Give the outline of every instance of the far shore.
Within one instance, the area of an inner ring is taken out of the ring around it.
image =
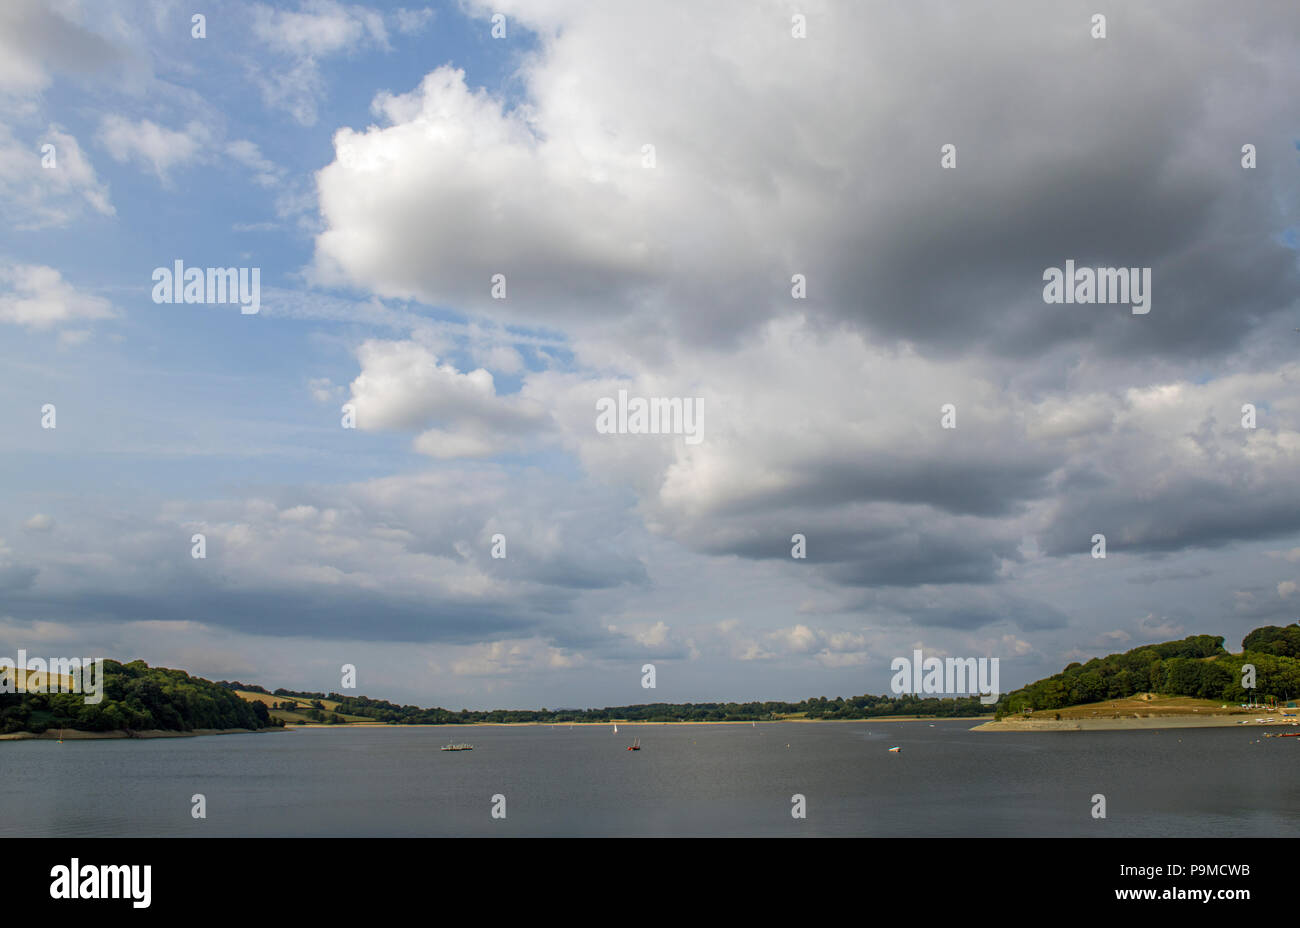
[[[1245,718],[1238,715],[1156,715],[1133,718],[1081,718],[1056,720],[1039,718],[1031,719],[1020,718],[986,722],[971,729],[972,731],[991,732],[1097,731],[1142,730],[1232,727],[1252,730],[1296,727],[1292,721],[1256,722],[1255,717]]]
[[[0,741],[48,740],[52,741],[132,739],[182,738],[215,735],[240,734],[257,734],[286,730],[277,727],[257,730],[242,728],[218,729],[197,729],[189,731],[147,730],[127,732],[122,730],[106,731],[83,731],[71,729],[49,729],[42,733],[23,732],[0,734]]]
[[[339,729],[390,728],[415,728],[530,727],[562,728],[577,727],[609,727],[615,724],[626,726],[643,726],[728,725],[755,726],[755,720],[732,721],[712,720],[680,721],[645,721],[618,719],[603,721],[548,722],[482,722],[419,724],[372,722],[351,722],[343,724],[309,723],[287,722],[288,728]],[[926,721],[984,721],[988,716],[963,717],[884,716],[858,719],[818,719],[798,718],[759,720],[756,725],[767,725],[783,723],[804,723],[811,724]]]
[[[285,727],[274,727],[257,730],[241,728],[219,729],[197,729],[190,731],[148,730],[130,732],[121,730],[96,732],[71,729],[48,729],[42,733],[23,732],[0,734],[0,741],[19,741],[40,740],[53,741],[181,738],[236,734],[261,734],[273,732],[290,732],[296,729],[360,730],[365,729],[509,727],[541,727],[566,729],[573,726],[586,727],[609,727],[616,723],[627,727],[681,725],[726,725],[755,726],[754,720],[738,721],[704,720],[696,721],[632,721],[621,719],[608,721],[560,722],[518,722],[512,723],[488,722],[425,724],[391,724],[383,722],[351,722],[343,724],[308,723],[288,722]],[[960,722],[981,721],[985,716],[965,717],[884,716],[859,719],[819,719],[797,718],[758,721],[758,726],[790,722],[812,724],[941,721]]]

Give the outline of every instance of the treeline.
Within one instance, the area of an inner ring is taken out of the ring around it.
[[[137,731],[158,729],[173,731],[232,728],[259,729],[283,724],[272,719],[265,705],[247,702],[225,687],[179,670],[151,668],[142,660],[126,663],[104,660],[103,701],[90,706],[82,693],[0,694],[0,733],[41,732],[54,728],[88,731]]]
[[[282,688],[277,688],[271,695],[284,697],[286,696],[309,700],[319,701],[328,698],[325,693],[316,692],[294,691]]]
[[[991,713],[994,707],[982,705],[977,697],[948,699],[907,695],[899,697],[865,695],[848,699],[819,697],[797,703],[779,702],[672,704],[660,703],[591,709],[454,711],[436,707],[428,709],[381,700],[330,693],[326,698],[338,702],[337,712],[394,724],[464,724],[488,722],[545,723],[610,722],[614,721],[651,722],[758,721],[800,714],[816,719],[860,719],[875,716],[923,715],[930,717],[970,716]]]
[[[242,690],[267,695],[274,695],[260,685],[254,685],[246,684],[236,681],[226,681],[217,681],[215,685],[232,690]]]
[[[328,713],[317,707],[304,708],[292,706],[286,702],[282,708],[301,712],[306,718],[312,721],[324,724],[347,724],[347,720],[336,712]]]
[[[251,685],[236,681],[218,681],[216,685],[232,690],[240,690],[262,694],[270,696],[293,697],[308,700],[323,700],[327,698],[326,693],[316,692],[294,691],[279,687],[272,692],[259,685]]]
[[[1203,635],[1138,648],[1081,663],[1070,663],[1062,672],[1008,693],[998,704],[997,717],[1031,710],[1050,710],[1153,692],[1161,695],[1194,697],[1237,703],[1295,697],[1300,693],[1300,627],[1268,627],[1254,630],[1243,639],[1243,653],[1234,656],[1223,648],[1224,637]],[[1243,666],[1249,663],[1255,667],[1255,687],[1243,687]]]
[[[1283,627],[1269,626],[1254,630],[1243,639],[1243,650],[1248,651],[1286,657],[1300,657],[1300,625]]]

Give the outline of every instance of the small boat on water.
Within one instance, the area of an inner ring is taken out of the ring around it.
[[[458,751],[473,750],[475,746],[468,744],[450,744],[442,747],[440,750],[445,751]]]
[[[641,749],[639,745],[639,738],[636,738],[633,745],[627,748],[628,751],[638,751]]]
[[[894,753],[901,753],[901,746],[896,746],[888,749],[889,752]]]
[[[613,729],[613,733],[618,733],[618,727],[616,722],[615,721]]]

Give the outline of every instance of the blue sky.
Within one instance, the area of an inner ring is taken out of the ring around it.
[[[514,2],[398,6],[314,0],[206,4],[204,39],[181,4],[18,0],[0,12],[0,379],[0,639],[20,648],[144,659],[211,677],[330,691],[348,662],[368,695],[466,708],[850,695],[887,690],[894,655],[998,656],[1009,688],[1083,657],[1202,632],[1239,638],[1257,625],[1294,622],[1300,597],[1300,375],[1296,360],[1296,11],[1261,1],[1218,31],[1186,28],[1207,10],[1160,4],[1114,15],[1105,41],[1091,38],[1084,5],[1028,12],[1011,3],[944,16],[930,3],[873,11],[832,3],[806,4],[807,38],[795,38],[785,4]],[[1153,269],[1153,309],[1043,304],[1041,272],[1066,261]],[[618,392],[702,400],[705,438],[597,433],[594,403]],[[179,260],[191,267],[260,267],[261,307],[152,303],[152,271]],[[939,408],[956,402],[959,428],[941,429]],[[1093,532],[1108,534],[1107,560],[1089,556]],[[655,692],[639,686],[645,662],[660,668]],[[792,534],[808,536],[809,558],[790,558]],[[941,168],[939,147],[957,144],[957,169]],[[206,534],[208,557],[190,557],[192,533]],[[44,404],[57,406],[57,429],[39,427]],[[791,298],[793,273],[807,277],[807,299]],[[1257,428],[1240,426],[1244,402],[1257,406]],[[1258,147],[1258,166],[1241,167],[1242,144]],[[509,280],[507,299],[490,295],[495,273]],[[357,410],[358,428],[341,428],[343,403]],[[490,556],[495,534],[507,536],[508,557]]]
[[[351,295],[341,294],[344,318],[305,337],[301,326],[276,315],[273,305],[260,319],[234,318],[222,308],[186,312],[150,302],[150,271],[179,259],[193,266],[260,266],[263,289],[301,292],[300,270],[312,255],[311,212],[277,211],[274,200],[284,189],[259,187],[246,166],[219,151],[180,162],[161,177],[136,162],[96,158],[97,175],[112,192],[113,217],[89,211],[63,226],[34,230],[5,227],[3,253],[25,263],[60,267],[70,285],[86,284],[124,310],[106,329],[110,349],[90,359],[99,342],[81,346],[81,358],[67,367],[38,366],[47,377],[31,381],[32,397],[54,398],[69,389],[105,403],[85,406],[79,429],[105,428],[99,439],[121,462],[121,476],[138,489],[287,481],[299,478],[307,454],[317,480],[349,479],[383,473],[404,443],[379,439],[359,455],[337,439],[335,415],[324,416],[302,387],[313,376],[349,377],[346,340],[358,330],[346,320]],[[390,26],[386,48],[342,49],[322,71],[322,114],[310,126],[257,103],[258,88],[253,78],[274,55],[235,37],[248,32],[248,5],[225,4],[208,7],[208,39],[193,39],[186,11],[163,4],[156,19],[145,9],[98,10],[102,20],[135,14],[127,34],[136,67],[152,72],[147,87],[132,98],[94,80],[55,80],[41,97],[40,109],[76,138],[93,139],[105,112],[170,127],[197,122],[228,142],[249,140],[295,194],[310,194],[312,173],[331,157],[331,135],[339,125],[365,126],[376,90],[417,84],[432,59],[465,68],[467,78],[510,97],[512,61],[530,45],[522,39],[509,45],[483,39],[483,30],[452,6],[406,33]],[[186,457],[183,469],[139,450],[138,439],[153,449],[166,442]],[[80,457],[64,462],[100,474],[108,462]],[[461,319],[455,311],[423,306],[417,311],[431,318]],[[12,344],[11,365],[25,354],[24,346]],[[84,9],[92,28],[97,10]]]

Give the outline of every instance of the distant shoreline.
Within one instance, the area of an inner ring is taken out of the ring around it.
[[[189,731],[147,730],[129,732],[124,730],[102,731],[84,731],[72,729],[47,729],[44,733],[21,732],[0,734],[0,741],[54,740],[120,740],[199,737],[213,735],[240,734],[260,734],[269,732],[287,730],[278,727],[255,730],[242,728],[220,729],[197,729]]]
[[[984,716],[964,717],[900,717],[886,716],[857,719],[792,719],[770,720],[757,723],[763,725],[787,723],[816,724],[826,723],[937,722],[983,722],[968,730],[980,732],[1026,732],[1127,731],[1194,728],[1240,727],[1249,729],[1295,727],[1289,722],[1261,723],[1235,715],[1167,715],[1137,718],[1031,719],[1005,719],[997,722]],[[295,729],[332,730],[408,729],[496,727],[518,727],[567,729],[571,727],[613,727],[615,720],[564,723],[534,722],[484,722],[429,724],[391,724],[383,722],[354,722],[345,724],[291,723],[282,728],[248,729],[198,729],[190,731],[149,730],[130,732],[120,730],[100,732],[49,729],[43,733],[18,732],[0,735],[0,741],[114,740],[180,738],[233,734],[259,734],[291,731]],[[754,721],[729,721],[711,720],[671,722],[619,720],[617,724],[627,727],[654,726],[731,725],[754,726]]]
[[[414,729],[492,727],[568,728],[573,726],[590,727],[612,727],[616,720],[565,723],[535,722],[482,722],[426,724],[391,724],[383,722],[351,722],[344,724],[310,723],[287,723],[285,727],[274,727],[256,730],[240,728],[224,729],[198,729],[190,731],[149,730],[129,732],[122,730],[96,732],[71,729],[48,729],[42,733],[23,732],[0,734],[0,741],[114,740],[182,738],[232,734],[258,734],[306,729],[354,730],[410,728]],[[968,717],[882,716],[859,719],[815,719],[799,718],[761,721],[756,724],[768,725],[786,723],[821,724],[828,723],[978,721],[987,718],[983,716]],[[616,724],[626,726],[755,725],[754,720],[738,721],[709,720],[689,721],[634,721],[619,719]]]
[[[619,719],[603,721],[546,722],[480,722],[421,724],[373,722],[350,722],[345,724],[307,723],[287,722],[289,728],[335,729],[392,728],[460,728],[483,727],[531,727],[535,728],[610,727],[615,724],[631,727],[635,726],[754,725],[754,720],[733,721],[715,720],[673,721],[644,721]],[[881,716],[858,719],[818,719],[796,718],[756,721],[761,725],[788,723],[826,724],[831,723],[898,722],[919,721],[984,721],[988,716],[963,717]]]

